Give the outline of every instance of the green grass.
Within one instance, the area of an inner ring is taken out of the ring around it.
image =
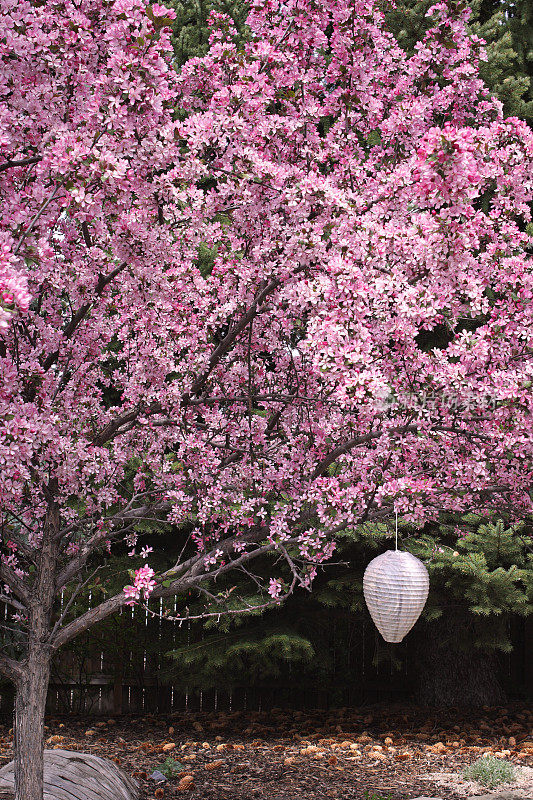
[[[514,781],[516,774],[516,767],[511,763],[492,756],[479,758],[463,771],[463,777],[467,780],[474,780],[486,787],[491,788]]]
[[[364,796],[364,800],[391,800],[391,796],[390,794],[386,796],[372,792],[371,794],[367,789]]]
[[[174,778],[179,773],[184,769],[183,765],[178,761],[172,758],[173,757],[168,757],[163,764],[158,767],[159,771],[168,779]]]

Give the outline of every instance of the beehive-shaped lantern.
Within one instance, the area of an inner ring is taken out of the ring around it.
[[[366,569],[363,580],[363,588],[365,600],[372,618],[385,641],[397,643],[401,641],[411,629],[419,617],[426,602],[429,590],[429,575],[423,563],[409,552],[390,550],[370,561]]]

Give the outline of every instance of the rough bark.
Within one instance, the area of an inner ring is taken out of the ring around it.
[[[21,669],[16,681],[14,740],[15,782],[15,800],[43,800],[43,783],[44,721],[52,654],[50,642],[52,616],[55,593],[55,578],[57,566],[57,548],[56,539],[59,528],[59,509],[53,498],[56,486],[51,484],[49,505],[44,527],[40,553],[34,582],[30,588],[27,605],[28,609],[28,620],[26,650],[24,659],[20,664]]]
[[[43,761],[44,739],[44,719],[50,671],[50,657],[44,648],[40,648],[29,654],[24,675],[16,684],[14,740],[15,770],[15,800],[43,800]]]
[[[413,662],[415,666],[416,678],[415,694],[417,701],[423,705],[451,707],[471,706],[475,707],[500,705],[505,701],[505,695],[499,681],[499,670],[497,656],[493,653],[473,646],[476,637],[475,621],[471,620],[467,612],[463,613],[445,612],[441,619],[421,626],[418,633]]]

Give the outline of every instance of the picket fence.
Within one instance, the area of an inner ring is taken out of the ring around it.
[[[371,622],[362,615],[337,619],[334,613],[329,615],[324,631],[334,679],[329,686],[322,686],[289,667],[284,678],[268,685],[220,686],[206,690],[194,690],[182,682],[173,683],[167,652],[180,645],[200,643],[205,635],[203,627],[189,623],[182,625],[153,617],[144,609],[128,608],[109,621],[104,629],[91,632],[60,653],[54,666],[48,701],[48,712],[54,714],[105,715],[208,711],[260,711],[275,707],[291,707],[297,709],[312,709],[359,705],[363,703],[407,699],[410,695],[413,677],[411,660],[405,657],[399,671],[386,659],[374,664],[376,648],[384,647]],[[533,695],[533,660],[531,653],[533,638],[533,620],[513,620],[509,630],[515,649],[502,659],[504,681],[510,695],[518,686],[521,694]],[[0,688],[0,714],[11,710],[13,698],[10,686],[4,683]]]
[[[188,623],[180,624],[151,617],[147,611],[137,608],[123,610],[122,614],[131,617],[137,632],[137,648],[123,647],[118,659],[112,643],[95,653],[81,648],[63,652],[54,671],[48,702],[49,713],[117,714],[124,713],[153,713],[177,711],[259,711],[274,707],[291,707],[300,709],[355,705],[365,695],[377,700],[404,694],[408,683],[408,670],[405,666],[399,673],[389,665],[373,665],[376,640],[375,628],[364,619],[355,619],[349,627],[333,621],[328,632],[330,657],[334,666],[338,664],[348,668],[353,679],[343,685],[340,679],[334,687],[319,689],[312,685],[303,685],[296,670],[289,667],[284,681],[277,681],[275,686],[237,686],[195,690],[173,683],[168,677],[170,661],[164,654],[181,644],[193,645],[203,641],[205,633],[201,625]],[[138,636],[144,629],[149,645],[144,647]]]

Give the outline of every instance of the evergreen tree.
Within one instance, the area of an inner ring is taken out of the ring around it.
[[[471,28],[486,40],[488,60],[482,71],[482,76],[494,92],[504,104],[505,112],[533,121],[533,6],[526,0],[515,2],[511,0],[473,0],[474,20]]]
[[[422,623],[417,628],[413,637],[415,657],[413,663],[418,667],[417,696],[421,702],[440,705],[493,705],[504,700],[504,695],[498,677],[498,654],[511,652],[510,624],[513,619],[530,614],[533,608],[533,556],[530,544],[530,530],[524,523],[506,526],[502,520],[489,521],[472,514],[463,519],[459,526],[451,520],[408,541],[408,547],[416,555],[424,559],[430,572],[431,588]]]
[[[480,72],[486,83],[503,104],[505,115],[515,115],[532,122],[533,118],[533,6],[529,0],[469,0],[472,11],[470,26],[472,32],[480,36],[486,41],[487,61],[481,65]],[[433,4],[433,0],[399,0],[392,10],[387,2],[386,22],[403,48],[412,51],[430,25],[426,13]]]
[[[511,620],[531,613],[533,609],[533,553],[530,528],[525,523],[506,525],[503,521],[470,514],[463,518],[443,517],[439,525],[429,524],[421,532],[400,524],[400,549],[410,551],[425,563],[430,575],[430,593],[422,617],[404,643],[393,648],[381,647],[379,638],[375,660],[390,659],[393,667],[406,658],[416,668],[415,693],[420,701],[438,705],[470,704],[475,705],[494,704],[503,700],[504,695],[498,679],[498,653],[509,653],[512,649],[509,629]],[[391,549],[390,532],[384,526],[370,526],[346,536],[342,554],[351,563],[346,571],[328,582],[316,596],[330,607],[347,606],[360,591],[362,571],[377,550]]]
[[[441,618],[448,607],[458,608],[485,623],[479,626],[473,643],[476,647],[510,652],[511,646],[505,621],[509,614],[526,615],[533,611],[533,552],[528,544],[529,532],[525,523],[506,526],[503,520],[489,521],[471,513],[458,524],[447,521],[434,530],[408,541],[409,550],[426,562],[430,574],[432,590],[425,611],[425,616],[429,621]],[[458,637],[465,635],[464,643],[471,646],[472,638],[463,631],[458,631]]]
[[[352,593],[352,608],[325,605],[315,591],[311,594],[298,592],[280,607],[257,615],[226,616],[219,620],[191,626],[190,630],[180,630],[176,638],[181,641],[169,654],[169,667],[163,671],[163,679],[183,690],[204,690],[213,688],[258,690],[272,696],[275,705],[298,704],[301,693],[326,693],[330,704],[343,706],[354,684],[354,675],[351,663],[353,652],[359,650],[363,631],[362,594]]]
[[[494,704],[505,699],[498,677],[498,653],[509,653],[512,647],[509,631],[510,619],[530,614],[533,609],[533,552],[530,546],[530,528],[524,523],[513,525],[471,514],[463,518],[445,517],[439,525],[430,525],[420,532],[400,523],[400,546],[423,560],[430,574],[430,595],[421,620],[402,645],[388,647],[377,635],[373,659],[374,667],[400,668],[407,661],[416,675],[413,688],[420,701],[440,705],[470,704],[475,705]],[[390,526],[374,523],[343,534],[336,564],[326,567],[317,580],[312,595],[301,593],[289,599],[281,608],[253,616],[244,615],[205,625],[200,638],[198,630],[191,645],[184,642],[171,653],[172,663],[166,677],[189,688],[203,689],[218,686],[266,687],[274,675],[280,685],[289,685],[298,671],[298,688],[329,690],[343,704],[342,689],[354,682],[350,659],[350,637],[361,641],[363,621],[368,619],[362,592],[362,575],[367,564],[376,554],[392,547]],[[332,657],[332,624],[338,625],[337,636],[345,637],[346,647],[340,660]],[[240,584],[238,594],[245,597],[245,587]]]
[[[175,0],[168,4],[176,11],[176,18],[173,25],[173,44],[177,64],[181,65],[190,58],[204,55],[208,48],[209,34],[208,18],[211,12],[223,13],[229,16],[233,21],[238,34],[243,38],[245,37],[245,21],[248,14],[249,4],[246,0]]]

